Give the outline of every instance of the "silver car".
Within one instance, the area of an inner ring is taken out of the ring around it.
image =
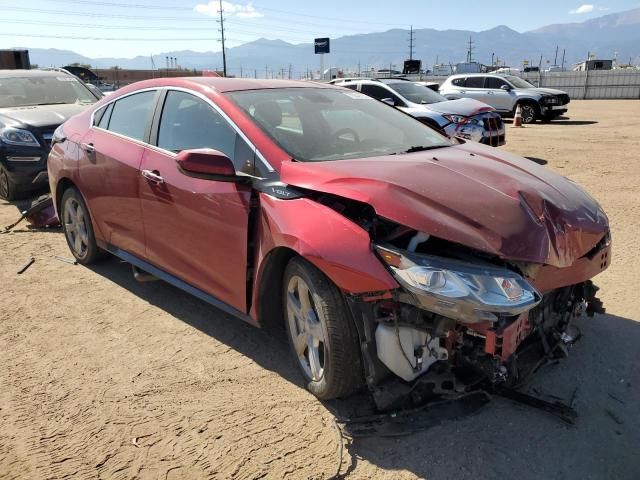
[[[475,100],[465,99],[451,101],[424,85],[414,82],[401,79],[338,79],[330,83],[358,91],[386,103],[399,109],[437,130],[449,136],[477,142],[492,146],[505,145],[505,128],[501,117],[493,107]]]
[[[544,88],[538,88],[519,77],[513,75],[491,74],[461,74],[448,77],[439,89],[440,93],[449,99],[471,98],[489,104],[504,116],[513,116],[518,105],[520,105],[523,123],[533,123],[538,119],[542,121],[550,121],[567,112],[570,99],[566,92],[559,90]]]

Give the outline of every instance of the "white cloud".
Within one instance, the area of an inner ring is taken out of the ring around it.
[[[265,16],[256,10],[252,3],[245,5],[223,1],[222,6],[223,12],[228,16],[236,16],[242,18],[257,18]],[[206,4],[199,4],[195,6],[194,10],[199,13],[214,17],[219,17],[219,1],[211,1]]]
[[[577,8],[569,11],[570,14],[579,14],[588,13],[592,12],[595,8],[595,6],[591,4],[583,4]]]
[[[596,11],[606,11],[610,9],[606,7],[598,7],[592,4],[583,4],[576,8],[569,11],[569,14],[581,14],[590,13]]]

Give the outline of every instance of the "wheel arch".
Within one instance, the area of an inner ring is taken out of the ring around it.
[[[71,178],[66,177],[59,178],[55,188],[54,197],[54,206],[59,219],[61,214],[61,203],[64,192],[70,188],[75,188],[82,198],[89,213],[96,239],[99,243],[103,241],[104,238],[91,210],[91,207],[85,196],[81,190]]]

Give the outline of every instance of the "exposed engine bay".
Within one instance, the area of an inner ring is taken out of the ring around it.
[[[376,252],[402,288],[389,292],[373,292],[348,299],[360,334],[366,379],[379,411],[387,411],[445,398],[456,399],[470,392],[482,390],[492,393],[503,393],[513,399],[551,410],[555,407],[516,391],[545,363],[568,355],[568,348],[582,336],[574,320],[583,314],[605,313],[602,304],[596,296],[597,288],[590,279],[596,271],[604,270],[610,262],[610,238],[608,233],[575,267],[568,267],[569,275],[547,274],[550,266],[514,262],[443,240],[378,217],[368,205],[329,195],[320,195],[318,201],[340,212],[369,232]]]

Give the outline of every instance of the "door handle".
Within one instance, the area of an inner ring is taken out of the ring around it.
[[[164,180],[157,170],[152,171],[150,170],[141,170],[141,175],[148,180],[154,183],[160,184],[164,183]]]
[[[465,90],[461,90],[460,93],[462,94],[466,94],[466,91]]]
[[[81,146],[82,149],[86,152],[90,154],[95,153],[95,148],[93,144],[91,143],[82,143]]]
[[[488,91],[487,94],[490,95],[494,95],[494,92],[490,91]]]

